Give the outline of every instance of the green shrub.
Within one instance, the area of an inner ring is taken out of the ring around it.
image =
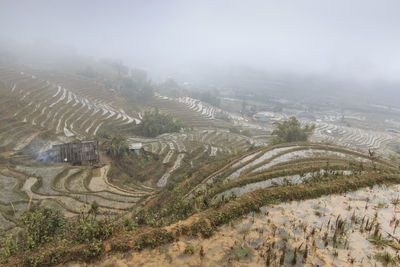
[[[125,141],[122,137],[114,137],[112,140],[110,145],[108,149],[110,154],[113,159],[117,159],[122,160],[125,158],[128,153],[129,148],[128,147],[127,143]]]
[[[184,251],[185,254],[188,255],[193,255],[194,253],[194,248],[193,247],[189,245],[189,246],[186,247]]]
[[[309,137],[312,133],[315,128],[315,125],[307,125],[301,128],[301,124],[296,117],[291,117],[287,120],[282,122],[275,122],[274,124],[277,128],[271,134],[275,136],[272,140],[272,144],[276,144],[294,142],[303,141],[307,141]]]
[[[209,226],[205,220],[201,220],[199,221],[194,223],[191,227],[192,233],[195,234],[201,233],[202,237],[207,238],[211,237],[214,233],[214,232],[213,228]]]
[[[37,209],[32,212],[25,214],[21,217],[22,222],[25,228],[24,239],[25,247],[29,249],[38,248],[44,243],[52,241],[54,237],[58,234],[62,233],[63,227],[66,222],[64,218],[62,218],[58,211],[53,210],[48,208],[42,209]]]
[[[3,258],[8,257],[16,252],[18,248],[14,240],[12,235],[10,234],[8,235],[7,235],[3,245],[2,247],[3,247],[1,251],[0,252],[0,258]]]
[[[124,221],[124,228],[128,231],[132,231],[136,229],[137,225],[132,219],[128,218],[127,217]]]
[[[170,115],[166,115],[159,113],[157,109],[155,112],[145,112],[143,116],[142,122],[133,130],[138,134],[148,137],[155,137],[159,135],[164,133],[168,133],[179,132],[182,127],[183,129],[183,124],[175,120]]]
[[[99,240],[95,239],[88,243],[87,249],[86,247],[83,251],[84,256],[87,258],[93,258],[100,255],[102,251],[102,242]]]
[[[114,225],[110,222],[106,220],[97,220],[93,218],[85,217],[81,217],[78,221],[75,230],[75,241],[82,243],[88,243],[94,240],[103,240],[108,238],[112,233],[114,229]]]

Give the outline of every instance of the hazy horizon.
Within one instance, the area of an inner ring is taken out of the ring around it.
[[[313,0],[301,1],[178,1],[114,1],[11,1],[5,0],[0,3],[0,39],[3,46],[39,47],[46,53],[54,48],[54,51],[62,50],[96,58],[118,58],[130,66],[143,67],[151,73],[161,73],[165,75],[188,71],[199,66],[211,66],[217,68],[236,66],[246,66],[273,72],[288,72],[303,75],[328,75],[335,77],[355,79],[359,81],[380,80],[391,82],[400,82],[400,55],[397,51],[400,46],[400,18],[398,14],[400,2],[388,0],[382,1],[317,1]]]

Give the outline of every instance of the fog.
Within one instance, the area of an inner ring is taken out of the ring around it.
[[[236,66],[247,66],[271,72],[285,72],[303,75],[325,75],[361,81],[373,81],[400,82],[400,62],[400,2],[396,0],[337,0],[327,1],[315,0],[293,1],[253,1],[223,0],[181,1],[177,0],[165,1],[146,0],[128,1],[27,1],[1,0],[0,5],[0,40],[2,49],[16,48],[25,49],[29,47],[40,48],[46,53],[58,51],[81,54],[95,58],[118,58],[130,66],[140,67],[148,70],[151,74],[165,76],[205,69],[212,69]]]

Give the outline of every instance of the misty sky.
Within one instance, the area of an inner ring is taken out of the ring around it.
[[[309,73],[321,73],[328,72],[356,77],[362,79],[381,78],[400,81],[400,0],[394,0],[306,0],[247,1],[227,0],[185,0],[87,1],[83,0],[69,1],[55,0],[39,1],[0,0],[0,42],[22,42],[26,44],[67,46],[85,55],[120,58],[131,65],[143,66],[148,68],[157,67],[165,69],[200,64],[244,64],[269,70],[285,70]]]

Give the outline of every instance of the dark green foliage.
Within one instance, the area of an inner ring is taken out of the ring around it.
[[[114,225],[110,222],[106,220],[97,220],[93,217],[89,217],[81,216],[74,230],[74,235],[77,242],[84,243],[90,243],[96,240],[103,240],[108,238],[112,233],[114,229]]]
[[[111,127],[107,125],[102,125],[97,133],[97,136],[104,139],[111,139],[113,130],[112,127]]]
[[[102,251],[102,242],[99,240],[95,240],[97,239],[93,240],[89,243],[88,244],[87,249],[86,247],[83,251],[83,254],[85,258],[92,258],[100,255]]]
[[[137,225],[132,219],[128,218],[127,217],[124,221],[124,229],[127,231],[134,231],[136,229]]]
[[[157,208],[153,208],[146,211],[144,210],[139,211],[135,216],[135,220],[137,224],[141,225],[158,226],[163,226],[186,218],[194,213],[193,205],[193,201],[184,199],[178,191],[174,190],[172,195],[176,196],[172,199],[168,199],[168,203],[163,209],[159,210]]]
[[[21,217],[22,222],[25,228],[24,247],[28,249],[36,248],[40,247],[44,243],[52,241],[54,237],[62,231],[62,227],[66,222],[61,216],[58,211],[53,210],[48,208],[38,209],[30,213],[26,214]]]
[[[80,252],[80,256],[88,259],[99,255],[102,251],[102,241],[111,236],[115,229],[115,223],[109,220],[97,220],[95,215],[99,212],[97,203],[93,203],[88,213],[83,213],[77,218],[71,219],[67,219],[61,216],[58,211],[47,208],[39,209],[35,209],[31,212],[22,215],[20,219],[23,230],[14,236],[10,235],[5,238],[1,244],[0,249],[0,262],[6,262],[13,255],[20,255],[25,265],[30,266],[37,266],[57,264],[63,260],[67,245],[80,244],[84,244],[88,245]],[[48,248],[48,243],[59,244],[60,246],[53,250],[44,249],[42,253],[41,249]]]
[[[170,115],[166,115],[159,113],[157,109],[155,112],[145,112],[141,124],[137,126],[135,130],[138,134],[149,137],[155,137],[159,135],[164,133],[168,133],[179,132],[183,125],[179,122],[175,121]]]
[[[211,237],[214,233],[214,229],[204,220],[200,220],[200,221],[194,223],[191,227],[192,233],[195,234],[202,234],[200,235],[204,238],[208,238]]]
[[[87,212],[90,214],[94,216],[95,218],[98,215],[99,211],[99,206],[97,202],[95,200],[91,205],[91,207],[89,211]]]
[[[121,137],[114,137],[111,142],[110,146],[109,147],[109,152],[112,158],[115,159],[123,159],[127,154],[129,149],[127,144],[123,138]]]
[[[0,258],[7,257],[8,257],[16,252],[18,248],[16,243],[11,234],[10,234],[8,235],[7,235],[5,240],[4,243],[2,250],[0,250]]]
[[[256,148],[255,144],[252,144],[248,149],[247,151],[251,152],[249,151],[254,151]]]
[[[186,247],[184,251],[185,254],[188,255],[193,255],[194,253],[194,248],[193,247],[189,245],[189,246]]]
[[[315,128],[315,125],[306,125],[302,127],[300,122],[298,121],[296,117],[291,117],[287,120],[282,122],[275,122],[274,124],[277,128],[271,134],[275,136],[272,140],[272,144],[276,144],[294,142],[303,141],[307,141],[309,137],[312,133]]]
[[[144,234],[136,241],[135,245],[135,249],[137,250],[141,250],[149,246],[153,248],[165,243],[172,242],[174,239],[174,235],[170,232],[167,231],[163,229],[157,229],[152,233]]]

